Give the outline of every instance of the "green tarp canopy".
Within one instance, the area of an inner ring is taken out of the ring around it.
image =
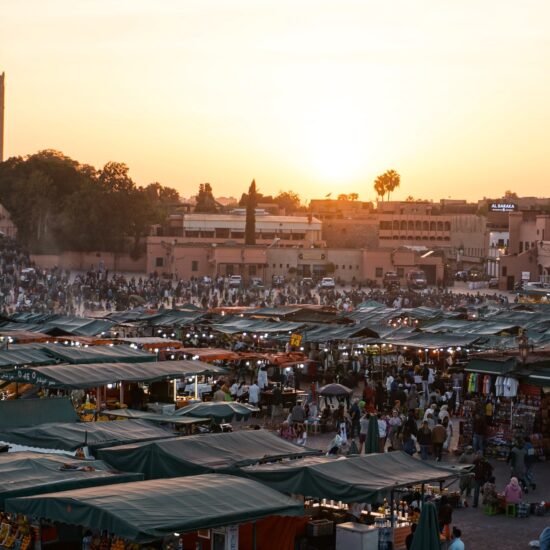
[[[63,423],[77,422],[78,417],[70,398],[46,398],[44,399],[26,399],[8,400],[0,401],[0,430],[33,426],[46,422]]]
[[[201,374],[220,373],[226,373],[225,369],[197,360],[182,360],[178,361],[147,362],[143,363],[96,363],[81,365],[61,365],[42,367],[13,369],[2,373],[2,378],[6,380],[33,384],[46,387],[69,388],[75,389],[101,386],[122,381],[129,382],[148,382],[165,379],[178,379]]]
[[[7,500],[6,511],[49,520],[108,532],[138,543],[148,542],[168,535],[230,525],[252,522],[271,515],[300,516],[304,513],[303,505],[263,485],[247,479],[216,474],[209,474],[192,477],[146,481],[106,486]]]
[[[0,453],[0,508],[4,508],[5,500],[9,498],[35,495],[57,491],[69,490],[95,486],[141,480],[143,474],[117,472],[100,460],[77,460],[60,455],[26,452]]]
[[[212,401],[208,402],[202,402],[188,405],[175,411],[174,416],[185,417],[193,417],[197,418],[206,417],[210,418],[218,422],[230,422],[235,418],[238,420],[248,419],[253,412],[258,412],[259,409],[246,403],[241,403],[233,401],[229,402],[227,401],[221,402]]]
[[[401,451],[344,458],[322,457],[310,457],[298,460],[242,468],[235,473],[263,483],[272,488],[285,493],[299,494],[310,497],[326,498],[348,502],[373,502],[378,500],[380,493],[420,483],[436,481],[459,475],[464,468],[431,464],[412,457]]]
[[[467,364],[464,370],[467,372],[490,374],[498,376],[505,376],[516,368],[517,361],[515,357],[509,357],[500,360],[481,358],[474,358]]]
[[[125,363],[154,362],[157,360],[155,355],[146,351],[139,350],[127,345],[119,345],[82,347],[57,345],[52,345],[42,347],[46,352],[61,362],[75,364],[118,362]]]
[[[168,424],[187,425],[191,425],[201,423],[208,423],[212,420],[209,418],[200,418],[180,416],[176,416],[172,414],[160,414],[130,409],[117,409],[115,410],[110,410],[102,411],[102,414],[120,418],[129,418],[133,419],[137,418],[163,424],[170,423]]]
[[[16,367],[26,365],[50,365],[56,363],[56,359],[45,352],[37,349],[21,349],[20,347],[16,350],[4,350],[0,351],[0,368]],[[0,371],[0,379],[2,373]]]
[[[234,471],[236,468],[260,462],[319,454],[319,451],[298,446],[264,430],[244,430],[239,432],[190,436],[164,441],[154,441],[144,444],[128,445],[112,448],[105,448],[99,451],[99,457],[120,470],[142,472],[147,479],[199,474],[213,472]]]
[[[143,420],[133,420],[104,422],[60,423],[47,423],[37,426],[11,429],[0,432],[0,442],[36,448],[55,449],[69,451],[73,451],[87,444],[92,451],[98,448],[133,442],[147,441],[174,437],[173,433],[158,426]]]

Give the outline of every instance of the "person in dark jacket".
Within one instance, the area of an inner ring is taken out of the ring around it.
[[[420,446],[421,457],[423,461],[428,459],[429,450],[432,443],[432,432],[429,426],[427,421],[424,421],[417,435],[417,440]]]
[[[477,507],[479,502],[479,498],[481,487],[491,478],[493,469],[491,465],[484,457],[482,453],[478,451],[474,460],[474,494],[473,507]]]

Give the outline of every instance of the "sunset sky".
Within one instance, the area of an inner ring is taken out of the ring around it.
[[[216,195],[240,196],[254,177],[262,193],[291,189],[307,199],[332,194],[357,192],[363,200],[373,199],[372,181],[390,167],[401,173],[402,185],[394,198],[478,198],[501,195],[508,188],[524,195],[550,195],[550,2],[546,0],[393,0],[389,2],[362,0],[0,0],[0,72],[6,71],[6,156],[29,154],[45,148],[57,149],[82,162],[100,166],[110,160],[125,162],[139,185],[157,181],[177,188],[184,197],[195,193],[200,182],[210,182]]]

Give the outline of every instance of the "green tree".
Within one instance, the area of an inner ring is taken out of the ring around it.
[[[199,191],[196,197],[196,201],[195,212],[200,213],[215,213],[218,211],[216,201],[215,201],[210,183],[204,183],[199,185]]]
[[[374,185],[374,189],[378,196],[383,197],[387,194],[389,200],[390,195],[394,190],[400,186],[400,176],[394,169],[386,171],[384,174],[378,176],[375,180]]]
[[[503,198],[509,200],[518,199],[518,197],[517,193],[510,190],[506,190]]]
[[[246,206],[245,238],[245,245],[256,245],[256,240],[255,234],[256,232],[255,213],[255,209],[257,205],[257,192],[255,180],[253,178],[248,191],[248,200]]]
[[[279,191],[279,193],[274,199],[280,208],[284,208],[287,213],[296,212],[301,206],[301,201],[300,196],[296,193],[292,191]]]
[[[353,201],[354,201],[358,200],[359,196],[358,193],[352,193],[348,194],[348,200]]]

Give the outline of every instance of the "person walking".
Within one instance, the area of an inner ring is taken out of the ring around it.
[[[526,486],[526,462],[527,452],[521,441],[515,441],[508,458],[508,462],[510,463],[512,476],[518,479],[518,480],[523,488],[524,486],[526,494],[528,492]]]
[[[489,462],[484,457],[481,451],[478,451],[474,460],[474,495],[473,506],[474,508],[478,506],[480,493],[481,489],[486,482],[491,478],[493,469]]]
[[[442,452],[444,443],[447,437],[447,433],[445,428],[438,419],[438,422],[432,430],[432,442],[435,456],[435,460],[438,462],[442,460]]]
[[[424,421],[417,435],[417,440],[420,446],[421,457],[423,461],[428,459],[429,450],[432,443],[432,432],[428,425],[428,421]]]

